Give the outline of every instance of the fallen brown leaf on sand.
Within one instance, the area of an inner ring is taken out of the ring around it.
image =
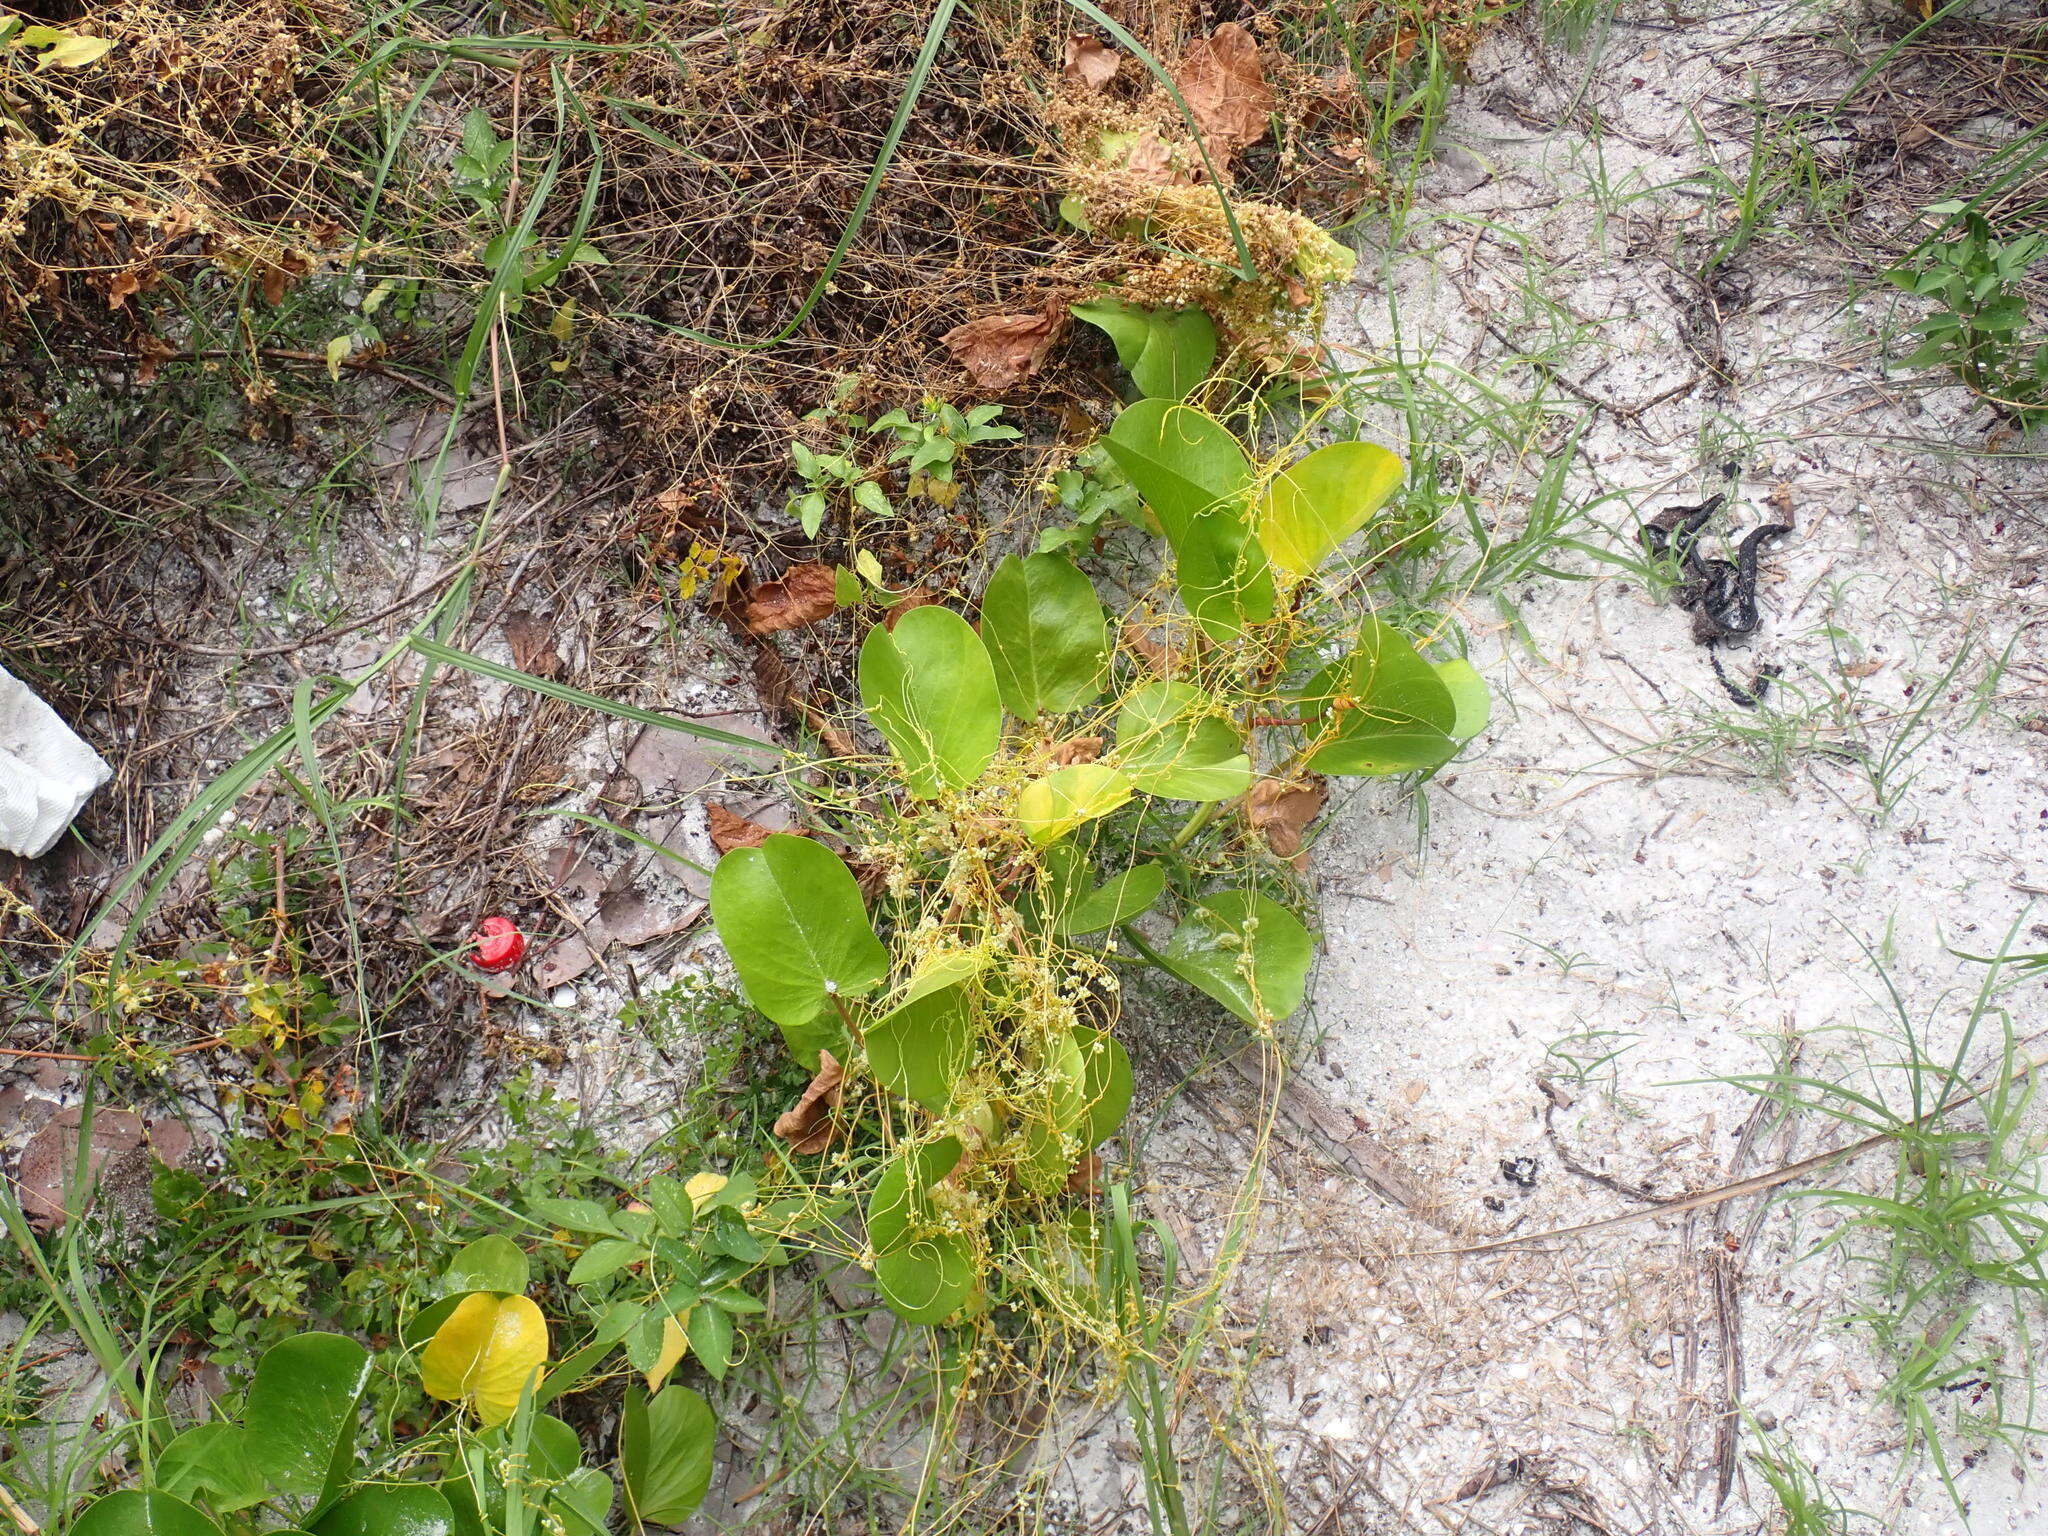
[[[831,723],[808,697],[780,656],[772,647],[762,645],[757,648],[752,667],[761,699],[777,707],[787,707],[802,717],[807,726],[817,734],[829,752],[838,757],[850,757],[856,754],[856,745],[844,731]]]
[[[806,563],[793,566],[779,579],[758,586],[742,611],[742,621],[749,632],[758,635],[809,625],[829,616],[836,608],[836,578],[832,567],[821,563]]]
[[[1063,78],[1071,82],[1076,82],[1091,90],[1100,90],[1114,78],[1120,65],[1120,56],[1097,38],[1090,36],[1074,36],[1067,41],[1064,59]]]
[[[1172,77],[1219,170],[1231,154],[1264,138],[1275,103],[1274,91],[1264,78],[1256,43],[1241,25],[1228,22],[1188,47]]]
[[[527,610],[516,610],[507,614],[502,623],[502,629],[511,653],[512,665],[518,669],[544,678],[552,677],[560,670],[561,660],[553,645],[553,628],[546,620]]]
[[[1127,623],[1122,628],[1122,640],[1124,647],[1139,657],[1149,669],[1162,676],[1172,676],[1178,665],[1178,658],[1173,647],[1155,637],[1156,632],[1147,630],[1135,624]]]
[[[708,837],[720,855],[738,848],[759,847],[770,835],[776,835],[776,830],[739,815],[720,804],[707,802]],[[792,829],[792,835],[809,835],[800,830]]]
[[[1300,865],[1306,861],[1302,848],[1302,836],[1327,803],[1327,784],[1321,777],[1312,775],[1300,783],[1264,778],[1254,785],[1246,798],[1246,814],[1251,826],[1262,834],[1273,852]]]
[[[15,1193],[31,1226],[49,1231],[77,1214],[98,1190],[124,1206],[146,1205],[152,1157],[172,1166],[181,1166],[192,1145],[190,1133],[176,1120],[149,1120],[126,1110],[100,1109],[93,1115],[90,1145],[84,1149],[84,1169],[78,1166],[85,1112],[78,1106],[67,1106],[41,1127],[23,1148],[14,1177]]]
[[[1048,312],[984,316],[956,326],[941,339],[981,388],[999,389],[1018,384],[1038,370],[1060,332],[1062,317]]]
[[[844,1070],[829,1051],[821,1051],[819,1069],[797,1104],[777,1118],[773,1128],[775,1135],[789,1142],[792,1152],[809,1155],[823,1152],[835,1137],[836,1129],[829,1112],[840,1104]]]

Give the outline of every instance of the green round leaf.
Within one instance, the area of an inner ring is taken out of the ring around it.
[[[1175,579],[1184,605],[1210,639],[1226,645],[1242,637],[1246,625],[1271,620],[1276,610],[1277,596],[1271,569],[1264,550],[1247,527],[1240,504],[1230,503],[1192,520],[1175,546]]]
[[[1403,482],[1402,460],[1386,448],[1367,442],[1343,442],[1320,447],[1275,476],[1257,503],[1254,521],[1258,540],[1277,568],[1298,578],[1313,573],[1343,540],[1360,530]]]
[[[535,1414],[529,1434],[527,1454],[529,1471],[542,1481],[559,1482],[582,1464],[582,1445],[574,1428],[559,1418],[546,1414]]]
[[[529,1261],[523,1251],[506,1236],[492,1234],[465,1245],[450,1262],[441,1279],[439,1292],[445,1297],[462,1295],[475,1291],[487,1291],[505,1294],[524,1294],[530,1279]]]
[[[857,668],[862,707],[893,749],[912,795],[928,799],[973,783],[987,768],[999,746],[1003,711],[988,649],[965,620],[950,610],[933,604],[904,613],[893,630],[877,624],[864,641]]]
[[[1115,762],[1140,791],[1169,798],[1198,801],[1226,800],[1249,790],[1254,775],[1240,735],[1230,723],[1209,710],[1210,697],[1190,684],[1169,681],[1150,684],[1131,693],[1117,718]]]
[[[423,1484],[375,1484],[361,1487],[339,1502],[309,1528],[313,1536],[455,1536],[455,1518],[448,1500],[436,1487]]]
[[[1087,1063],[1078,1029],[1059,1030],[1041,1043],[1035,1052],[1045,1085],[1045,1098],[1032,1118],[1042,1118],[1062,1133],[1072,1131],[1086,1119],[1089,1111]]]
[[[160,1491],[126,1490],[107,1495],[89,1506],[70,1527],[73,1536],[222,1536],[218,1526],[201,1512],[179,1498]]]
[[[1170,972],[1217,1000],[1243,1021],[1254,1024],[1285,1019],[1300,1006],[1313,956],[1312,940],[1298,919],[1284,907],[1266,897],[1248,891],[1226,891],[1210,895],[1192,905],[1168,941],[1161,958]]]
[[[842,860],[813,839],[777,833],[755,848],[737,848],[720,859],[711,880],[710,907],[713,920],[751,1004],[782,1027],[794,1053],[805,1066],[816,1069],[820,1048],[843,1049],[837,1016],[814,1028],[832,996],[861,997],[886,979],[889,958],[869,921],[855,878]]]
[[[885,1302],[906,1321],[936,1326],[959,1310],[973,1292],[976,1279],[973,1248],[967,1239],[957,1233],[920,1237],[903,1247],[877,1256],[875,1271],[877,1287]]]
[[[1066,558],[1039,553],[1028,557],[1006,556],[984,590],[981,608],[981,636],[989,652],[1004,707],[1020,719],[1029,720],[1044,712],[1063,713],[1084,707],[1098,699],[1108,673],[1109,632],[1105,613],[1087,577]]]
[[[1062,936],[1082,935],[1120,924],[1150,909],[1165,889],[1166,877],[1164,866],[1158,863],[1144,863],[1125,871],[1083,896],[1069,899],[1056,907],[1052,931]]]
[[[628,1510],[638,1523],[677,1525],[701,1504],[709,1487],[717,1429],[716,1417],[702,1396],[687,1387],[671,1384],[650,1399],[636,1387],[628,1390],[620,1427],[619,1458]]]
[[[318,1496],[336,1489],[352,1466],[359,1404],[369,1380],[370,1355],[357,1341],[333,1333],[308,1333],[283,1341],[269,1349],[259,1361],[244,1412],[247,1463],[274,1488],[289,1495]]]
[[[246,1436],[240,1425],[218,1420],[193,1425],[174,1438],[156,1459],[155,1482],[162,1491],[184,1500],[205,1493],[209,1504],[221,1513],[231,1513],[262,1501],[270,1492],[261,1475],[250,1462]]]
[[[1012,1164],[1014,1175],[1026,1189],[1041,1196],[1053,1196],[1063,1188],[1076,1158],[1075,1146],[1057,1126],[1042,1120],[1029,1120],[1019,1128],[1019,1145]]]
[[[969,983],[988,963],[985,952],[962,951],[923,965],[890,1011],[868,1026],[864,1036],[871,1070],[880,1083],[937,1113],[951,1100],[954,1086],[974,1058],[974,1036]]]
[[[1462,743],[1484,730],[1490,719],[1490,693],[1484,680],[1468,660],[1459,658],[1435,664],[1438,677],[1452,696],[1456,715],[1448,733]]]
[[[1148,309],[1107,298],[1071,306],[1072,315],[1104,331],[1115,345],[1120,361],[1143,396],[1180,400],[1204,379],[1214,361],[1218,341],[1211,318],[1201,309]]]
[[[1241,497],[1251,481],[1250,470],[1240,443],[1221,423],[1199,411],[1167,400],[1147,399],[1123,410],[1102,440],[1107,451],[1160,521],[1177,555],[1193,520],[1217,505]]]
[[[615,1488],[611,1478],[599,1469],[580,1466],[566,1474],[552,1492],[549,1506],[562,1520],[567,1536],[607,1536],[609,1513],[615,1498]]]
[[[867,1214],[868,1245],[879,1254],[903,1245],[929,1210],[924,1191],[951,1173],[965,1151],[958,1138],[948,1137],[900,1151],[883,1170],[870,1197]]]
[[[1131,798],[1134,786],[1126,775],[1108,764],[1093,762],[1057,768],[1026,785],[1016,798],[1015,815],[1030,841],[1039,848],[1054,842],[1078,826],[1116,810]]]
[[[1323,773],[1380,776],[1437,767],[1456,754],[1459,742],[1453,733],[1461,723],[1461,707],[1443,673],[1419,655],[1404,634],[1378,619],[1367,619],[1352,656],[1320,673],[1299,701],[1312,738],[1320,741],[1303,765]],[[1457,686],[1469,695],[1470,682],[1460,678]]]
[[[1090,1148],[1112,1137],[1121,1127],[1133,1097],[1133,1075],[1128,1055],[1118,1040],[1106,1032],[1079,1025],[1073,1031],[1083,1062],[1083,1094],[1087,1107],[1081,1135]]]

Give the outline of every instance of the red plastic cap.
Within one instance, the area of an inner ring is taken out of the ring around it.
[[[494,974],[513,969],[522,960],[526,947],[525,936],[510,919],[502,916],[490,916],[481,922],[473,938],[475,949],[473,961],[478,970]]]

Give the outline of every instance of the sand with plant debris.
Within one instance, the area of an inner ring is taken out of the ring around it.
[[[1796,1048],[1801,1069],[1834,1076],[1867,1045],[1847,1030],[1901,1028],[1887,985],[1937,1053],[1954,1043],[1982,970],[1955,953],[2042,948],[2048,917],[2047,469],[2039,445],[1984,455],[1989,413],[1937,379],[1886,376],[1873,335],[1894,309],[1882,292],[1851,302],[1848,271],[1785,237],[1752,245],[1707,293],[1690,278],[1722,204],[1688,179],[1713,164],[1741,178],[1751,120],[1738,103],[1806,14],[1751,11],[1725,21],[1682,21],[1642,5],[1624,8],[1596,61],[1545,48],[1522,22],[1494,34],[1473,59],[1398,254],[1360,278],[1332,332],[1359,364],[1426,352],[1449,389],[1460,371],[1523,398],[1542,380],[1514,359],[1572,326],[1547,389],[1585,433],[1570,456],[1568,501],[1594,507],[1572,537],[1631,550],[1638,521],[1714,489],[1723,457],[1742,462],[1737,529],[1791,514],[1797,530],[1767,558],[1762,633],[1727,663],[1738,680],[1769,660],[1786,674],[1764,710],[1741,710],[1720,688],[1686,618],[1630,571],[1560,552],[1574,583],[1531,579],[1457,613],[1500,700],[1484,741],[1429,788],[1426,831],[1397,793],[1371,786],[1340,808],[1313,857],[1326,934],[1304,1080],[1405,1159],[1428,1195],[1423,1218],[1393,1210],[1313,1157],[1275,1156],[1276,1189],[1245,1291],[1279,1357],[1254,1376],[1279,1468],[1313,1529],[1728,1533],[1778,1529],[1748,1424],[1717,1440],[1731,1404],[1807,1459],[1845,1502],[1904,1532],[2042,1530],[2041,1456],[1952,1436],[1948,1447],[1967,1526],[1925,1459],[1901,1471],[1902,1420],[1880,1397],[1886,1371],[1845,1315],[1886,1301],[1873,1276],[1835,1254],[1801,1258],[1840,1218],[1810,1205],[1752,1197],[1577,1235],[1536,1236],[1776,1168],[1847,1139],[1817,1116],[1753,1118],[1756,1099],[1713,1078],[1773,1070]],[[1477,469],[1505,529],[1525,514],[1535,470],[1500,458]],[[2019,1335],[1989,1295],[1953,1358],[1980,1346],[2018,1370]],[[1966,1368],[1934,1398],[1941,1413],[1990,1401],[1984,1372]],[[1892,1164],[1880,1150],[1839,1176],[1857,1188],[1888,1187]],[[2042,1022],[2039,980],[2007,997],[2022,1035]],[[1506,1253],[1441,1255],[1503,1235],[1534,1239]]]

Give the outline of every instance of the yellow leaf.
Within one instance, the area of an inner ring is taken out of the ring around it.
[[[706,1171],[695,1174],[685,1181],[684,1191],[692,1203],[693,1213],[701,1211],[705,1203],[725,1187],[728,1181],[727,1175]]]
[[[675,1367],[688,1352],[689,1344],[686,1325],[693,1308],[685,1308],[680,1314],[664,1318],[662,1340],[656,1360],[646,1374],[647,1389],[650,1395],[658,1391]]]
[[[37,61],[38,70],[53,67],[80,68],[97,61],[113,48],[113,40],[69,33],[45,26],[32,26],[24,29],[17,41],[24,46],[45,48]]]
[[[343,334],[332,338],[327,344],[325,350],[326,367],[331,380],[339,381],[341,364],[353,351],[353,342],[350,336]]]
[[[466,1296],[436,1332],[422,1353],[420,1365],[422,1386],[430,1397],[449,1402],[470,1401],[484,1425],[502,1424],[512,1416],[524,1387],[535,1377],[548,1356],[548,1328],[538,1307],[526,1297],[478,1293]]]
[[[567,345],[572,338],[577,302],[572,296],[558,307],[547,328],[550,336],[563,345]]]
[[[1016,799],[1015,814],[1034,846],[1045,847],[1082,823],[1115,810],[1130,799],[1134,788],[1123,772],[1102,763],[1087,763],[1058,768],[1025,786]]]

